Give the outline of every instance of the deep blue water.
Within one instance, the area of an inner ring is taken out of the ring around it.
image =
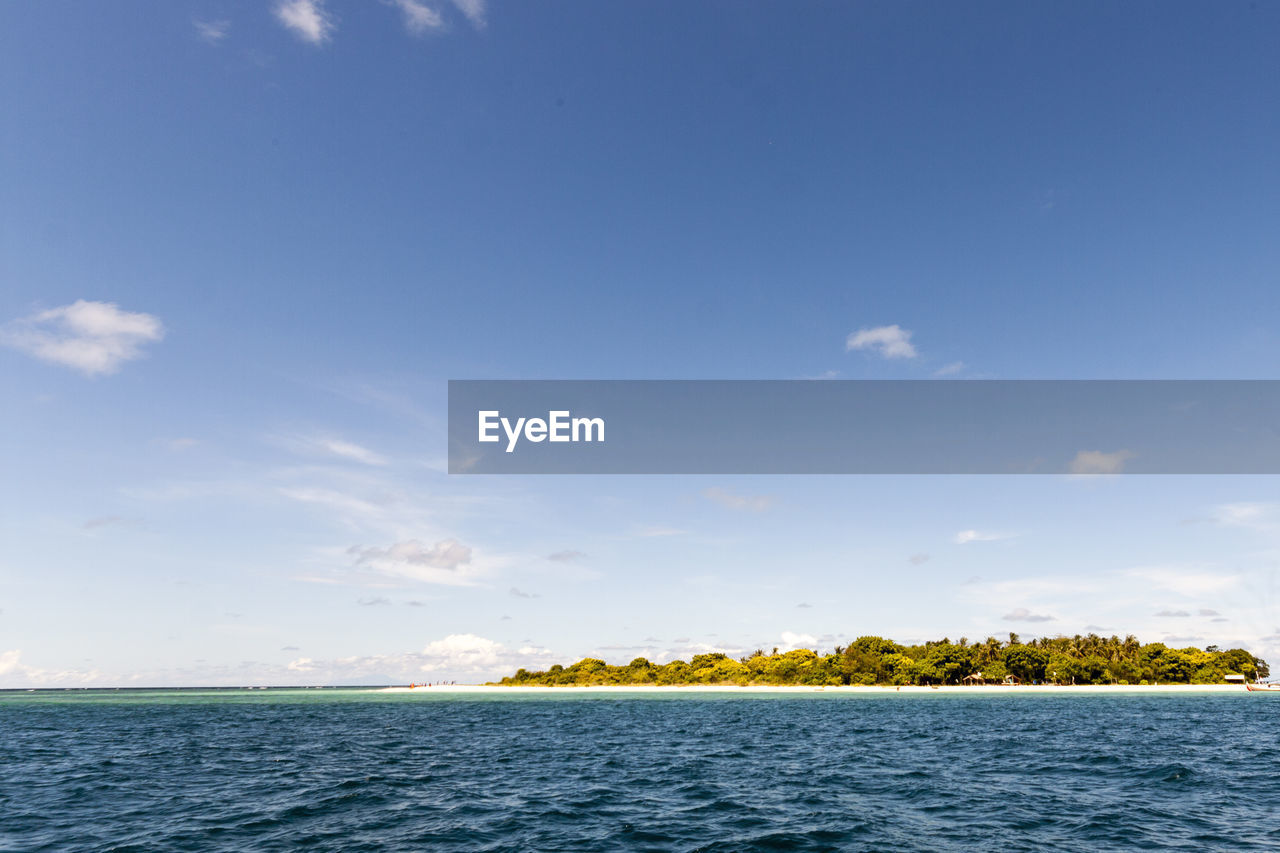
[[[1280,839],[1268,834],[1280,812],[1280,697],[1263,695],[955,696],[678,695],[449,697],[328,690],[294,691],[0,694],[0,849],[30,851],[115,850],[667,850],[696,851],[781,850],[1278,850]]]

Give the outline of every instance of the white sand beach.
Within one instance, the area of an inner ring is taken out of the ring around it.
[[[1242,696],[1267,695],[1248,692],[1242,684],[1189,685],[1185,684],[1162,685],[1023,685],[1015,686],[991,685],[962,686],[954,685],[933,687],[925,686],[737,686],[715,685],[663,686],[658,685],[606,686],[562,686],[442,685],[380,688],[382,692],[425,694],[483,694],[492,695],[515,694],[695,694],[757,693],[762,694],[847,694],[851,695],[934,694],[972,695],[997,694],[1012,696],[1058,694],[1106,696],[1120,694],[1238,694]]]

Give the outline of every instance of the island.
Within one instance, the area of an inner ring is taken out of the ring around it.
[[[599,658],[585,658],[568,666],[557,664],[542,672],[522,669],[496,683],[501,686],[625,686],[629,685],[824,686],[909,686],[1019,684],[1109,685],[1222,684],[1230,676],[1255,680],[1269,676],[1268,663],[1241,648],[1221,650],[1218,646],[1171,648],[1160,642],[1140,643],[1134,635],[1104,637],[1094,634],[1022,640],[1012,632],[1006,641],[991,637],[975,642],[963,637],[907,646],[879,636],[863,636],[826,654],[810,649],[756,651],[738,658],[716,651],[658,664],[640,656],[625,665],[611,665]]]

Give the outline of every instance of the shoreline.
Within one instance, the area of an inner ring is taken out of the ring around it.
[[[1231,693],[1251,695],[1242,684],[1189,685],[1185,684],[1151,685],[1023,685],[1014,686],[988,685],[900,686],[838,685],[834,686],[782,685],[775,686],[763,685],[742,686],[730,685],[642,685],[560,686],[524,685],[447,685],[380,688],[379,692],[414,694],[436,694],[457,693],[498,695],[523,693],[548,695],[646,693],[650,694],[693,693],[725,694],[730,693],[868,695],[1024,695],[1069,694],[1077,695]]]

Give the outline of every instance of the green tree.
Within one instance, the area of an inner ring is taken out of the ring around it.
[[[1048,654],[1041,649],[1023,644],[1012,644],[1004,650],[1003,660],[1008,671],[1022,680],[1028,682],[1044,680],[1045,675],[1045,667],[1048,662]]]

